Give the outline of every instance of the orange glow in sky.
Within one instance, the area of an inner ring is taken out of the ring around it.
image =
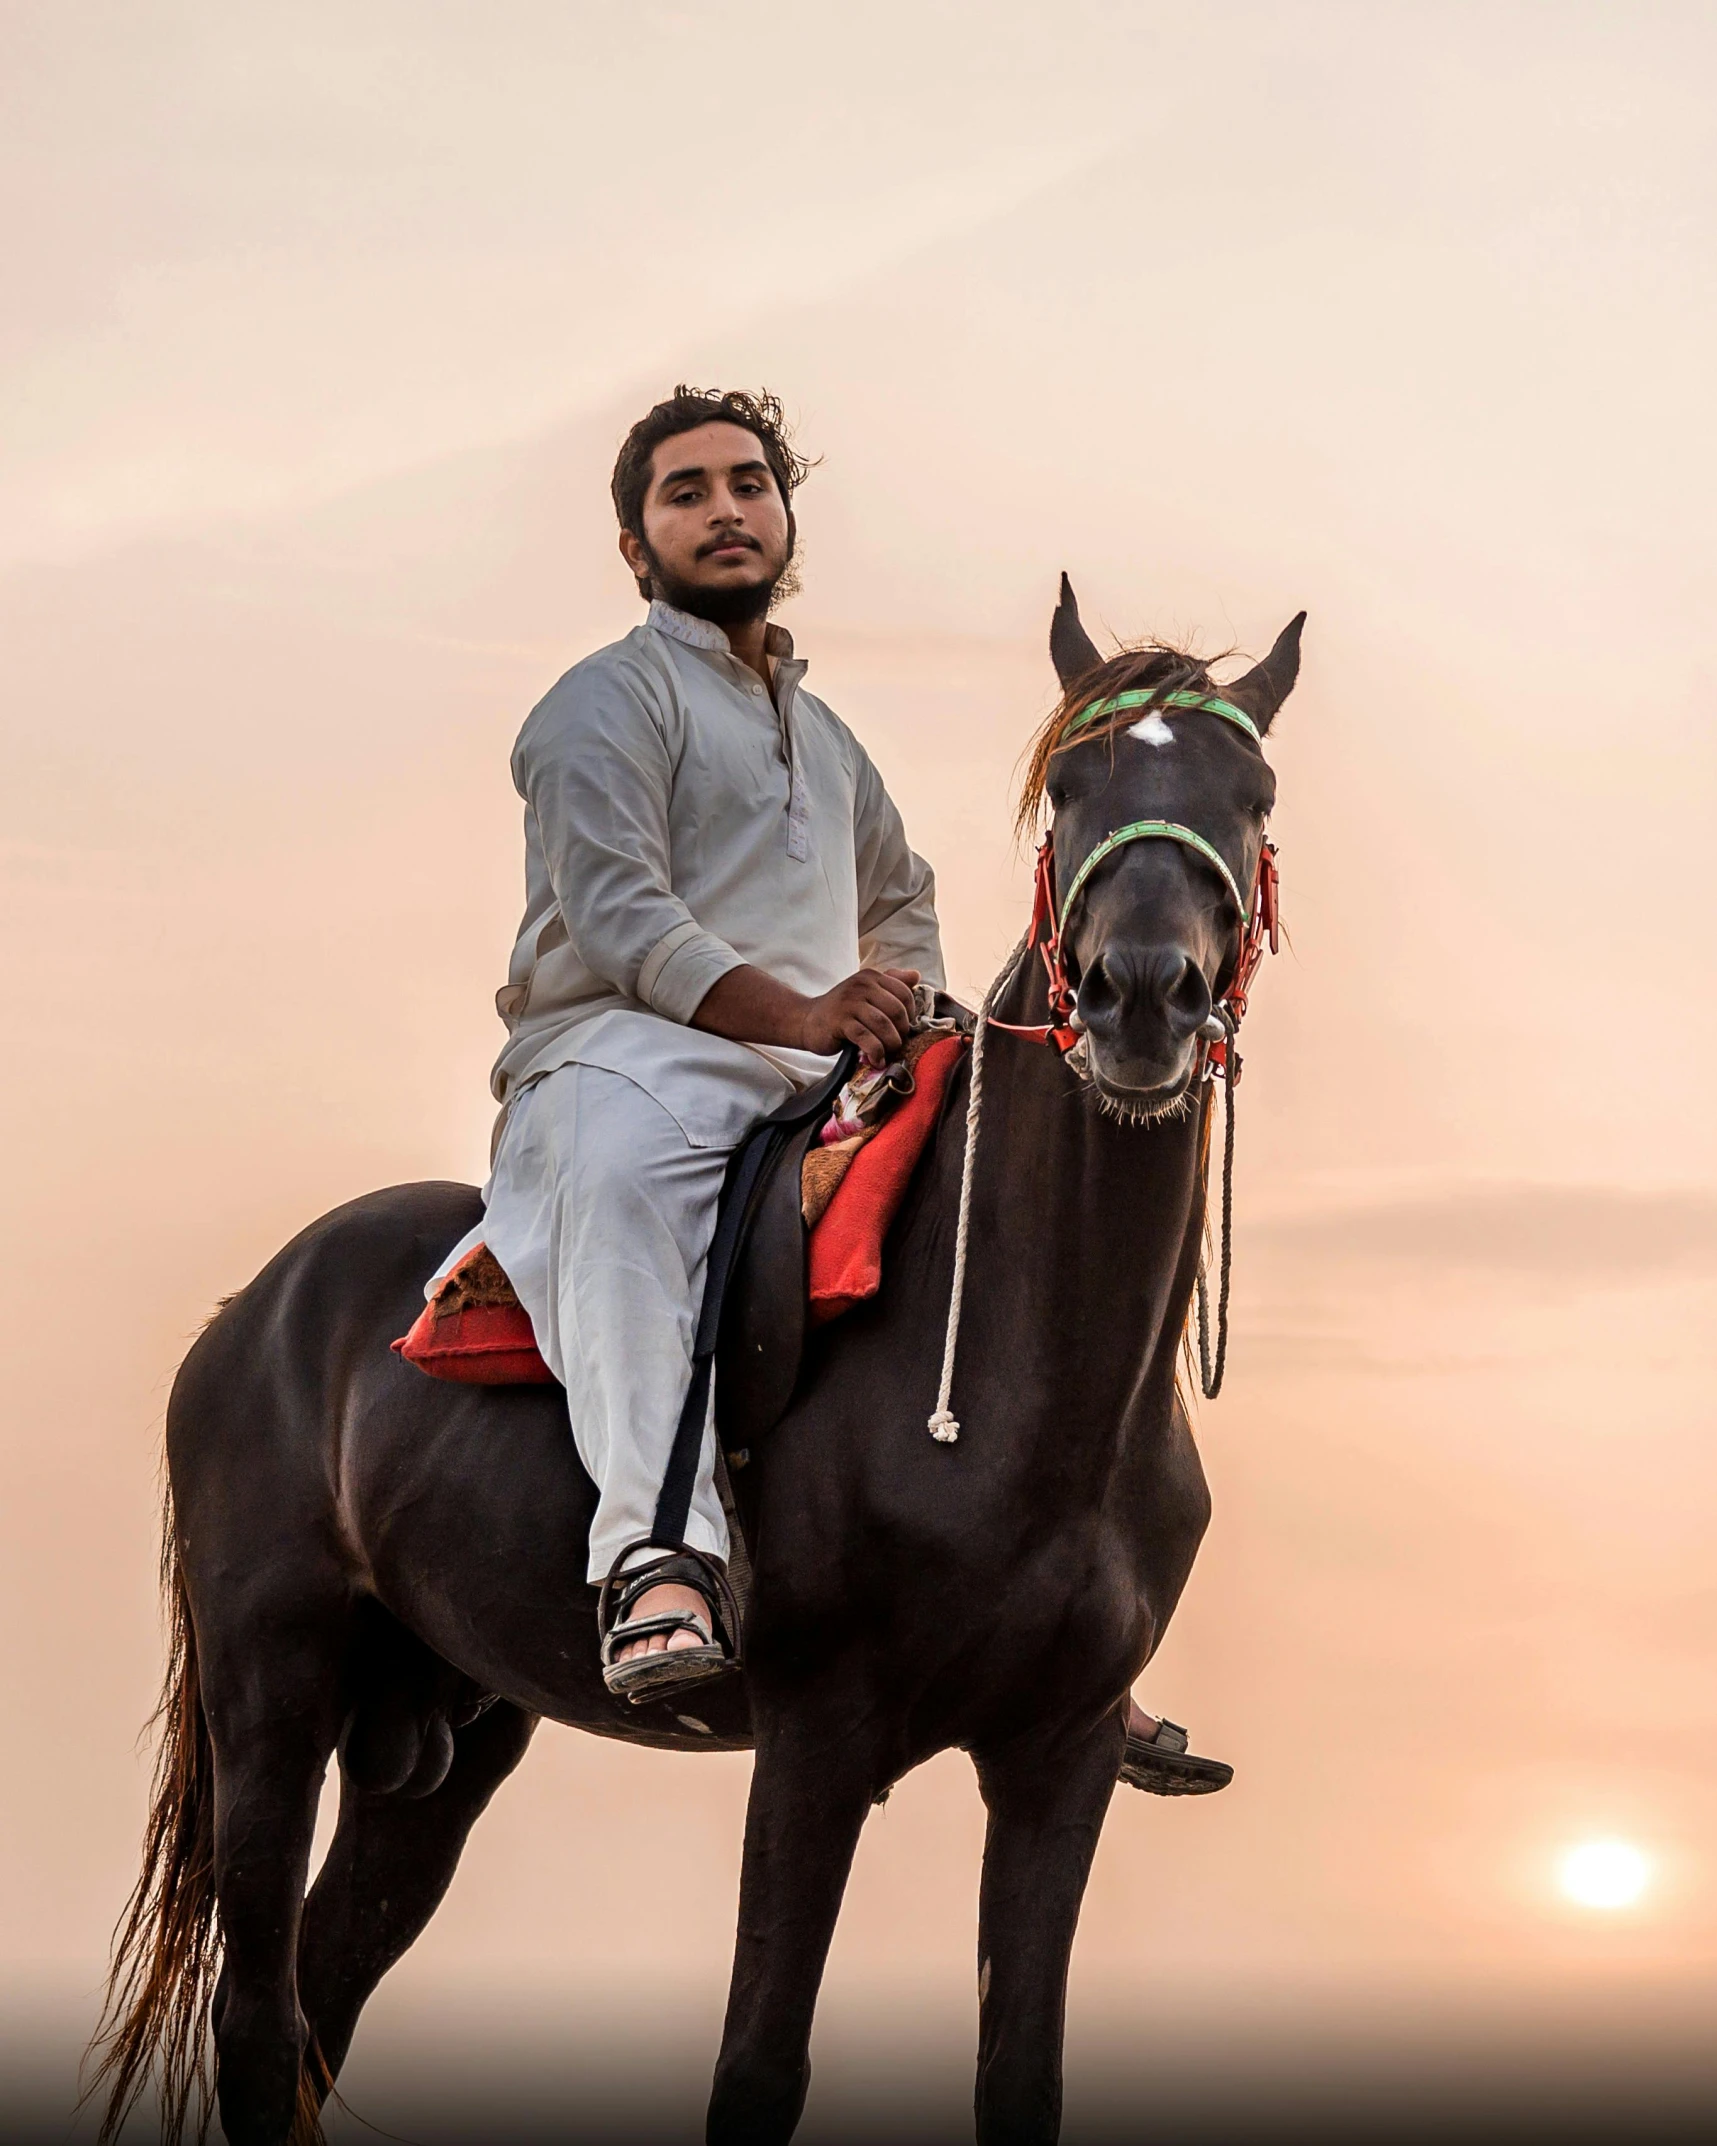
[[[162,12],[25,7],[12,26],[0,168],[16,244],[0,358],[1,1134],[6,1144],[4,1716],[30,1726],[29,1763],[6,1768],[0,1978],[84,2004],[135,1867],[159,1640],[154,1584],[159,1419],[175,1363],[205,1315],[316,1213],[382,1182],[484,1173],[495,1015],[522,882],[511,738],[558,672],[635,621],[605,488],[623,427],[675,380],[774,387],[820,462],[800,498],[805,590],[788,615],[816,688],[867,740],[939,878],[955,988],[976,996],[1023,925],[1029,869],[1008,836],[1017,759],[1052,690],[1044,635],[1062,567],[1099,636],[1177,635],[1258,652],[1304,606],[1306,669],[1272,738],[1289,952],[1263,976],[1248,1026],[1231,1376],[1197,1424],[1217,1513],[1178,1620],[1140,1691],[1237,1768],[1234,1788],[1199,1805],[1117,1796],[1074,1956],[1074,2030],[1141,2005],[1414,2006],[1427,1992],[1709,1989],[1717,1957],[1712,1831],[1717,1177],[1709,891],[1717,684],[1712,624],[1714,15],[1701,9],[1446,5],[755,5],[745,19],[675,4],[226,8],[191,0]],[[449,1903],[384,1993],[389,2018],[513,1987],[568,2003],[648,1965],[719,2006],[730,1946],[746,1763],[639,1753],[551,1731],[481,1825]],[[911,1778],[866,1832],[824,2010],[969,2004],[980,1805],[963,1759]]]

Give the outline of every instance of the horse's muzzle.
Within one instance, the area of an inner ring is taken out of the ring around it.
[[[1081,978],[1076,999],[1076,1022],[1085,1032],[1092,1071],[1100,1088],[1123,1099],[1170,1101],[1186,1087],[1194,1068],[1198,1035],[1213,1014],[1211,992],[1201,967],[1188,950],[1174,943],[1140,948],[1112,941],[1096,956]]]

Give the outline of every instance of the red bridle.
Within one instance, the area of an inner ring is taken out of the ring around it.
[[[1079,1031],[1071,1026],[1077,1003],[1065,969],[1063,915],[1058,917],[1052,832],[1045,836],[1038,852],[1034,881],[1034,901],[1026,948],[1036,948],[1045,967],[1050,1021],[1029,1027],[989,1019],[989,1027],[1029,1040],[1053,1045],[1065,1055],[1079,1043]],[[1205,1065],[1227,1072],[1228,1040],[1235,1034],[1246,1011],[1250,990],[1266,949],[1279,952],[1279,880],[1275,846],[1266,838],[1262,843],[1232,979],[1215,1008],[1227,1032],[1222,1039],[1202,1044]]]

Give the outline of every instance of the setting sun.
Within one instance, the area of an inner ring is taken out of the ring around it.
[[[1651,1876],[1651,1861],[1638,1847],[1618,1839],[1597,1839],[1577,1844],[1563,1853],[1557,1870],[1560,1889],[1570,1901],[1587,1908],[1610,1910],[1634,1906],[1645,1892]]]

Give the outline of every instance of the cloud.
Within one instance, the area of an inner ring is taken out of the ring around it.
[[[1277,1254],[1596,1280],[1631,1279],[1673,1273],[1702,1273],[1717,1269],[1717,1191],[1640,1191],[1591,1186],[1518,1183],[1489,1186],[1444,1196],[1411,1198],[1373,1207],[1278,1220],[1258,1226],[1255,1241]]]
[[[240,23],[194,0],[176,35],[91,52],[82,32],[44,32],[28,56],[32,129],[0,147],[0,200],[15,203],[27,246],[0,348],[0,466],[7,480],[0,557],[73,557],[129,535],[310,503],[456,450],[522,437],[595,406],[646,368],[672,373],[687,349],[779,311],[838,299],[902,261],[973,236],[1110,155],[1123,125],[1114,88],[1101,112],[1075,93],[1073,46],[1040,34],[1055,93],[1021,50],[1003,68],[971,69],[968,44],[917,19],[912,68],[900,68],[900,43],[835,22],[789,28],[810,79],[840,66],[838,101],[759,94],[758,52],[690,13],[650,44],[560,8],[531,7],[535,35],[412,17],[368,29],[329,9],[318,25]],[[690,111],[729,113],[724,127],[687,124]]]

